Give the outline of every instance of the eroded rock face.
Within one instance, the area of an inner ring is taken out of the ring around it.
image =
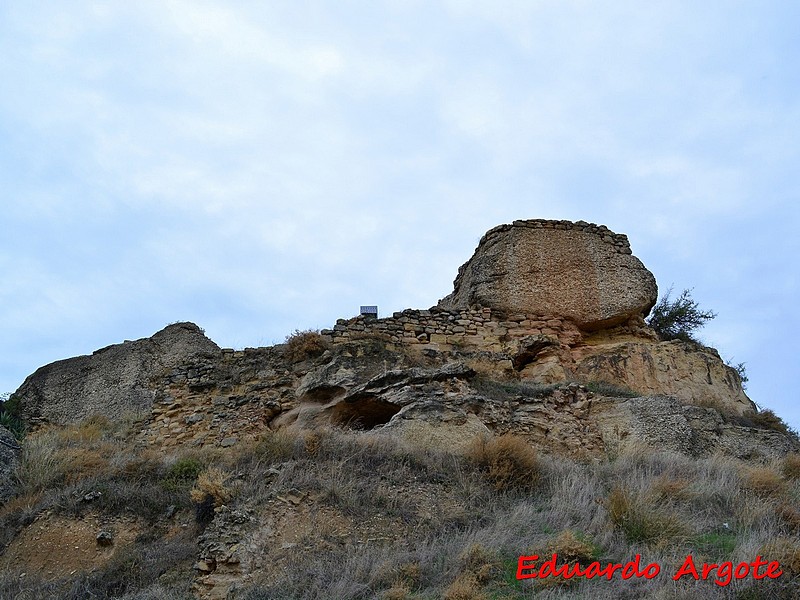
[[[13,496],[15,489],[14,480],[13,476],[21,449],[13,435],[5,428],[0,425],[0,505]]]
[[[114,420],[126,414],[148,414],[155,396],[150,381],[170,368],[186,361],[192,356],[203,353],[219,354],[220,348],[204,335],[201,329],[193,323],[176,323],[168,326],[151,337],[110,346],[96,351],[91,355],[72,358],[55,362],[40,368],[27,378],[15,393],[20,402],[21,414],[24,421],[35,426],[42,423],[66,424],[79,421],[90,415],[101,415]]]
[[[441,308],[462,309],[484,306],[510,313],[551,314],[568,318],[582,329],[591,330],[610,327],[647,314],[657,300],[657,288],[654,277],[631,252],[626,236],[615,234],[604,227],[583,222],[528,220],[493,228],[482,238],[472,258],[459,269],[453,292],[438,303]]]
[[[611,455],[629,447],[634,449],[644,447],[675,452],[694,457],[709,457],[716,453],[735,457],[743,460],[779,458],[793,451],[797,451],[800,444],[792,437],[777,431],[743,426],[728,423],[716,409],[684,404],[674,397],[666,396],[647,396],[628,399],[599,398],[593,402],[592,417],[595,426],[602,436],[604,450]]]
[[[734,369],[726,365],[714,349],[692,343],[677,341],[654,343],[642,341],[626,341],[618,343],[577,347],[572,352],[575,361],[574,374],[577,378],[588,381],[603,381],[629,388],[643,395],[658,394],[673,396],[686,403],[715,408],[740,414],[755,411],[756,407],[743,390],[741,380]]]

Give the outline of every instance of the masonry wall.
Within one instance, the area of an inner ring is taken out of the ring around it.
[[[408,309],[386,318],[377,319],[373,317],[358,316],[348,320],[339,319],[333,329],[322,330],[321,334],[335,344],[365,337],[375,337],[389,342],[402,344],[456,347],[469,345],[487,350],[502,351],[504,344],[530,335],[546,335],[557,338],[563,345],[572,346],[581,339],[581,333],[573,323],[561,317],[528,314],[504,315],[494,312],[490,308],[447,310],[435,307],[429,310]]]
[[[487,240],[501,233],[508,231],[513,227],[520,227],[532,229],[548,229],[570,231],[578,231],[595,235],[611,246],[620,254],[632,254],[627,235],[615,233],[604,225],[599,225],[582,221],[573,222],[565,220],[530,219],[532,220],[517,220],[510,224],[504,224],[493,228],[486,232],[479,242],[479,246],[483,245]]]

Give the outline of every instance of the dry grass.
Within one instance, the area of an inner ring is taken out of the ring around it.
[[[298,362],[319,356],[330,346],[323,336],[317,330],[304,330],[306,331],[295,330],[292,334],[286,337],[284,350],[286,358],[292,362]]]
[[[120,434],[100,423],[89,423],[68,432],[38,432],[25,441],[28,490],[0,509],[0,529],[5,543],[43,510],[80,516],[88,509],[115,515],[134,513],[150,525],[149,540],[111,570],[67,582],[79,591],[98,594],[124,590],[128,599],[183,598],[197,551],[196,536],[179,549],[186,561],[163,560],[175,574],[174,584],[151,574],[155,564],[148,556],[169,549],[154,542],[178,523],[163,516],[167,506],[174,503],[188,521],[193,502],[208,502],[212,519],[215,506],[258,507],[262,515],[280,517],[270,528],[292,519],[307,529],[292,548],[266,538],[251,550],[253,564],[276,565],[270,572],[254,570],[254,577],[236,594],[242,600],[361,600],[378,597],[390,600],[456,599],[507,600],[593,598],[613,600],[706,597],[720,600],[761,586],[734,582],[728,590],[700,582],[690,590],[677,587],[665,576],[649,581],[572,580],[533,586],[515,580],[516,559],[522,554],[557,554],[565,563],[619,562],[641,553],[643,562],[658,562],[666,572],[690,553],[716,560],[752,560],[758,552],[776,557],[791,575],[800,569],[796,480],[786,473],[792,458],[755,471],[730,458],[692,459],[668,453],[624,453],[612,461],[586,464],[536,453],[521,437],[505,436],[479,441],[467,456],[426,451],[397,442],[388,437],[333,430],[265,432],[260,439],[223,454],[189,452],[165,457],[151,450],[133,452],[124,444],[113,444]],[[66,597],[45,584],[0,577],[0,597]],[[773,585],[782,595],[740,596],[744,598],[792,598],[791,579]],[[83,493],[98,490],[103,496],[90,504],[79,500]],[[83,466],[81,475],[68,484],[70,462]],[[303,498],[298,507],[283,501],[289,492]]]
[[[443,596],[443,600],[488,600],[487,596],[483,591],[478,579],[471,573],[466,573],[459,576],[445,591]]]
[[[552,541],[548,544],[543,555],[548,556],[556,553],[560,559],[568,563],[572,563],[577,562],[583,564],[590,563],[597,559],[599,551],[597,547],[586,539],[578,536],[571,530],[564,530]]]
[[[789,480],[796,480],[800,479],[800,453],[789,453],[784,459],[782,471],[785,478]]]
[[[629,541],[636,543],[662,544],[686,535],[687,529],[678,513],[670,509],[668,505],[657,500],[654,496],[646,494],[634,494],[623,487],[617,486],[609,494],[605,504],[611,522],[624,532]]]
[[[190,497],[194,503],[200,503],[207,500],[207,498],[211,498],[215,507],[219,507],[224,505],[229,502],[232,496],[232,492],[226,485],[226,481],[228,477],[223,471],[216,467],[210,467],[200,473],[197,479],[195,486],[190,490]]]
[[[104,438],[113,430],[112,425],[108,418],[100,415],[93,415],[74,425],[68,426],[57,430],[57,437],[62,441],[68,444],[78,444],[83,445],[95,443]]]
[[[769,467],[746,467],[744,470],[743,483],[743,487],[762,497],[771,497],[780,496],[785,490],[785,483],[780,473]]]
[[[542,480],[542,472],[536,452],[524,439],[512,434],[505,434],[498,437],[486,438],[479,438],[467,449],[467,457],[482,470],[495,489],[499,491],[507,491],[516,490],[531,491],[537,489]]]
[[[793,577],[800,576],[800,540],[796,537],[785,537],[781,536],[771,540],[760,549],[760,554],[767,560],[779,562],[782,568],[788,576]]]

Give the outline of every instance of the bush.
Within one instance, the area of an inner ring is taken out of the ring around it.
[[[698,343],[692,334],[718,315],[714,312],[700,310],[698,303],[692,298],[690,289],[684,289],[677,299],[671,301],[672,286],[655,306],[647,320],[648,325],[655,330],[661,339],[666,341],[673,340],[688,341]]]
[[[499,491],[506,491],[515,489],[524,490],[531,490],[536,488],[541,478],[541,467],[535,451],[525,440],[512,434],[505,434],[498,437],[477,439],[468,450],[467,457],[482,470],[495,489]]]
[[[621,530],[630,542],[641,542],[652,544],[677,538],[685,534],[685,528],[679,516],[670,509],[669,504],[655,501],[645,495],[637,495],[622,487],[616,486],[609,494],[604,504],[611,522]]]
[[[175,462],[168,470],[166,475],[163,480],[163,484],[166,489],[173,491],[181,489],[193,484],[203,470],[203,465],[199,460],[192,458],[182,458]]]
[[[20,417],[19,399],[12,394],[6,393],[0,396],[0,424],[11,432],[18,441],[23,439],[25,432],[25,427],[23,422]]]
[[[225,482],[227,477],[225,473],[216,467],[210,467],[199,474],[195,485],[190,492],[191,499],[195,505],[196,519],[199,524],[207,524],[213,519],[214,509],[222,506],[232,499],[231,489],[226,487]]]
[[[783,465],[783,473],[785,478],[791,480],[800,479],[800,453],[795,452],[786,455]]]
[[[324,337],[316,330],[304,330],[306,331],[295,330],[292,334],[286,337],[285,344],[285,356],[292,362],[297,362],[319,356],[328,348],[328,344]]]

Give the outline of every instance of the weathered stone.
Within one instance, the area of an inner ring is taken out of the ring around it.
[[[529,313],[548,314],[568,318],[584,329],[590,330],[613,326],[649,312],[657,298],[657,289],[654,277],[636,257],[621,252],[619,248],[584,228],[560,224],[558,229],[529,227],[525,221],[493,229],[483,237],[472,258],[459,269],[452,293],[438,303],[444,309],[459,309],[486,306],[509,313]]]
[[[204,335],[201,329],[193,323],[178,323],[169,326],[149,338],[110,346],[96,351],[91,355],[62,360],[40,368],[26,379],[15,393],[19,399],[22,419],[29,424],[51,423],[62,424],[77,422],[91,415],[101,415],[115,420],[126,414],[141,415],[149,413],[154,400],[154,391],[148,386],[151,379],[201,353],[217,356],[221,354],[218,346]]]
[[[735,370],[724,363],[715,350],[692,343],[675,341],[658,343],[646,342],[627,342],[579,347],[572,352],[576,363],[574,373],[578,378],[588,381],[603,381],[628,388],[642,395],[660,394],[673,396],[687,403],[704,405],[739,414],[756,410],[756,406],[747,396],[742,388],[741,380]]]
[[[97,545],[105,547],[113,545],[113,534],[109,531],[103,530],[98,533],[96,537]]]
[[[13,496],[16,488],[14,474],[21,450],[19,445],[11,432],[2,426],[0,426],[0,505]]]

